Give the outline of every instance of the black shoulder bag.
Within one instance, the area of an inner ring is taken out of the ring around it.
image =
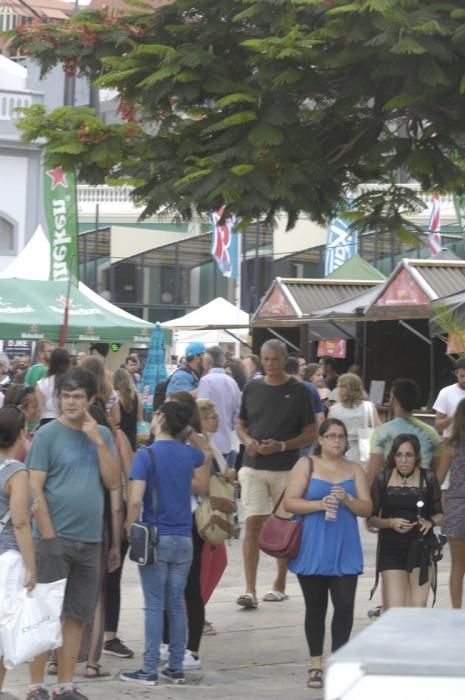
[[[158,530],[156,526],[142,521],[136,521],[130,526],[129,539],[130,548],[129,551],[129,558],[140,566],[145,566],[153,564],[156,560],[156,549],[158,542]],[[151,447],[145,448],[148,452],[152,467],[152,489],[153,509],[154,515],[157,513],[158,505],[155,487],[156,463]]]

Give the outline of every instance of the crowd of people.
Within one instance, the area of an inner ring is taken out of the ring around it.
[[[76,358],[47,340],[37,343],[35,364],[17,362],[12,372],[9,361],[0,356],[3,389],[0,421],[0,600],[8,600],[23,588],[67,578],[62,617],[63,644],[57,652],[44,654],[30,662],[29,700],[86,700],[75,684],[76,664],[84,662],[86,678],[108,675],[101,663],[102,653],[130,660],[135,654],[118,636],[122,591],[122,567],[127,556],[132,525],[141,521],[157,539],[155,560],[139,567],[144,604],[145,644],[141,667],[121,671],[120,680],[151,686],[160,681],[183,685],[186,671],[201,669],[201,636],[216,632],[205,616],[205,607],[227,564],[226,547],[210,545],[197,521],[199,505],[207,500],[213,475],[236,487],[244,528],[242,543],[244,586],[236,605],[253,610],[263,602],[285,604],[288,571],[296,575],[302,591],[310,664],[307,687],[323,688],[325,623],[329,597],[332,603],[331,651],[347,643],[352,629],[357,580],[364,567],[360,522],[378,537],[375,589],[380,580],[382,604],[376,614],[395,606],[426,606],[431,588],[434,598],[441,543],[433,529],[441,525],[451,553],[450,595],[453,608],[461,608],[465,570],[465,359],[456,361],[455,382],[441,391],[435,401],[435,428],[412,414],[420,399],[417,385],[410,379],[396,379],[390,388],[390,420],[382,423],[376,407],[368,400],[357,365],[340,375],[332,357],[309,365],[299,353],[288,354],[285,344],[276,339],[264,342],[259,356],[227,357],[221,348],[193,341],[186,349],[184,360],[155,393],[150,443],[140,448],[136,426],[143,416],[139,357],[130,354],[122,367],[110,373],[99,356],[80,353]],[[273,507],[279,515],[303,522],[300,544],[296,557],[276,559],[276,575],[268,590],[257,593],[260,533]],[[0,694],[6,670],[0,661]]]

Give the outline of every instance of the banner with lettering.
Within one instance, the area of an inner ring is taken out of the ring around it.
[[[57,281],[64,281],[70,278],[77,279],[78,275],[77,230],[76,181],[74,173],[65,171],[59,167],[46,171],[44,177],[44,205],[51,251],[50,279]]]
[[[327,237],[325,255],[325,278],[329,275],[343,264],[357,252],[357,234],[352,231],[348,222],[339,217],[330,221],[327,231]]]

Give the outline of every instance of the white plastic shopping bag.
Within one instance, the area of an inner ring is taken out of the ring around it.
[[[61,624],[61,615],[66,583],[66,578],[47,584],[37,584],[31,592],[24,588],[6,601],[2,608],[0,616],[0,638],[3,651],[3,663],[8,670],[20,664],[33,659],[38,655],[46,651],[60,647],[62,643]]]

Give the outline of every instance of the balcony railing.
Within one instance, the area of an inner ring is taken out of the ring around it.
[[[0,120],[7,121],[16,120],[20,115],[16,111],[18,108],[29,107],[34,103],[42,102],[42,97],[39,93],[19,91],[5,90],[0,89]]]
[[[143,210],[143,206],[136,206],[131,199],[132,188],[128,186],[86,185],[78,185],[78,204],[80,216],[85,217],[95,218],[96,205],[99,205],[100,215],[105,217],[112,216],[136,220]],[[416,184],[409,183],[402,186],[412,189],[426,205],[426,209],[418,214],[414,215],[414,220],[422,221],[428,218],[432,203],[432,195],[422,192],[420,186]],[[444,222],[456,221],[456,217],[452,194],[441,195],[441,216]],[[355,195],[359,195],[370,190],[381,189],[386,189],[387,186],[374,183],[367,183],[359,187]],[[173,213],[160,213],[150,219],[162,223],[173,223]]]

